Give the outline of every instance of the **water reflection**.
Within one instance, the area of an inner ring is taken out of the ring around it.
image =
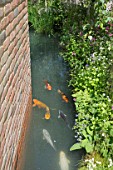
[[[82,151],[78,151],[70,152],[69,150],[71,146],[75,143],[74,133],[67,125],[64,120],[58,118],[59,114],[59,109],[65,114],[68,121],[70,127],[72,128],[74,121],[74,108],[71,96],[71,92],[68,87],[68,83],[67,80],[69,79],[68,74],[68,69],[61,56],[58,55],[59,50],[57,40],[40,35],[35,34],[33,31],[30,31],[31,53],[32,75],[32,82],[33,98],[37,99],[41,101],[47,105],[50,109],[51,119],[47,120],[44,119],[45,111],[44,109],[40,109],[37,107],[33,107],[32,112],[30,127],[28,131],[25,143],[25,148],[22,159],[22,163],[21,170],[77,170],[77,166],[75,166],[81,158],[82,154]],[[69,103],[64,102],[58,92],[58,88],[65,93],[69,100]],[[52,86],[52,90],[48,91],[45,87],[45,84],[43,80],[48,80]],[[44,129],[50,134],[49,138],[51,139],[52,143],[49,141],[47,142],[48,139],[46,135],[46,140],[43,140],[44,136]],[[65,167],[68,167],[68,169],[64,169],[62,162],[64,161]],[[59,153],[65,153],[64,154]],[[53,147],[52,145],[53,142]]]

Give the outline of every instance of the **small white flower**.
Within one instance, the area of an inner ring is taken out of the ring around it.
[[[112,166],[113,166],[113,162],[111,158],[107,159],[109,160],[109,163],[108,168]]]
[[[103,134],[102,132],[102,136],[105,136],[104,132]]]
[[[101,162],[97,161],[96,162],[97,164],[101,164]]]

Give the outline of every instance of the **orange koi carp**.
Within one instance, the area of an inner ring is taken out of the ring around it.
[[[48,120],[49,118],[50,120],[51,115],[50,114],[50,110],[48,106],[42,102],[36,99],[33,99],[33,107],[38,106],[38,108],[42,108],[46,109],[45,117],[44,118]]]
[[[49,111],[49,107],[47,105],[40,101],[36,99],[33,99],[33,103],[34,101],[33,106],[33,107],[38,106],[38,108],[43,108],[47,110],[45,111]]]
[[[69,101],[67,97],[62,91],[58,89],[58,93],[61,94],[62,99],[67,103],[69,102]]]
[[[44,80],[45,84],[45,88],[50,91],[51,89],[52,91],[52,86],[49,84],[47,80]]]

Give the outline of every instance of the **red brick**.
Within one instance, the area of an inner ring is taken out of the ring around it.
[[[14,18],[14,13],[12,11],[10,14],[9,12],[8,18],[10,22],[12,22]]]
[[[12,102],[15,94],[14,88],[9,99],[10,102]]]
[[[3,78],[6,73],[6,69],[7,69],[5,64],[2,68],[0,76],[0,84],[2,82]]]
[[[13,23],[13,22],[9,24],[6,28],[6,36],[8,36],[13,29],[14,28]]]
[[[6,62],[8,58],[9,53],[8,52],[7,50],[6,53],[5,51],[1,59],[1,65],[3,66]]]
[[[9,53],[10,55],[12,51],[13,51],[14,47],[14,42],[11,42],[11,43],[8,49]]]
[[[8,36],[6,36],[6,39],[3,44],[4,50],[5,51],[6,51],[10,44],[10,37]]]
[[[19,22],[18,17],[14,19],[13,22],[14,28]]]
[[[14,77],[14,72],[11,72],[11,73],[8,80],[9,85],[10,85]]]
[[[15,30],[11,32],[10,37],[10,42],[14,39],[16,35],[15,34]]]
[[[22,11],[23,7],[23,5],[21,3],[18,7],[19,13]]]
[[[9,18],[8,17],[5,17],[1,20],[1,24],[2,30],[9,24]]]

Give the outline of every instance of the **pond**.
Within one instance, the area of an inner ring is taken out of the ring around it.
[[[44,35],[37,34],[32,30],[30,30],[30,35],[31,57],[31,61],[32,83],[32,97],[46,104],[50,109],[51,118],[48,120],[44,119],[45,109],[39,108],[37,106],[32,108],[31,119],[28,131],[26,136],[25,145],[21,160],[21,166],[20,170],[73,170],[77,170],[78,164],[83,154],[82,150],[70,152],[70,147],[75,143],[74,132],[72,128],[74,124],[75,109],[73,103],[71,95],[71,91],[68,86],[69,75],[67,66],[63,59],[59,54],[59,50],[58,43],[57,39],[48,37]],[[49,133],[53,146],[46,140],[48,139],[43,140],[44,134],[43,135],[44,129]],[[68,98],[70,102],[66,103],[62,98],[62,95],[57,92],[59,88]],[[50,91],[45,88],[45,79],[51,84],[52,88]],[[66,122],[63,118],[58,118],[60,109],[66,116]],[[67,169],[62,166],[62,161],[66,162],[69,168]],[[62,159],[62,152],[64,156]]]

